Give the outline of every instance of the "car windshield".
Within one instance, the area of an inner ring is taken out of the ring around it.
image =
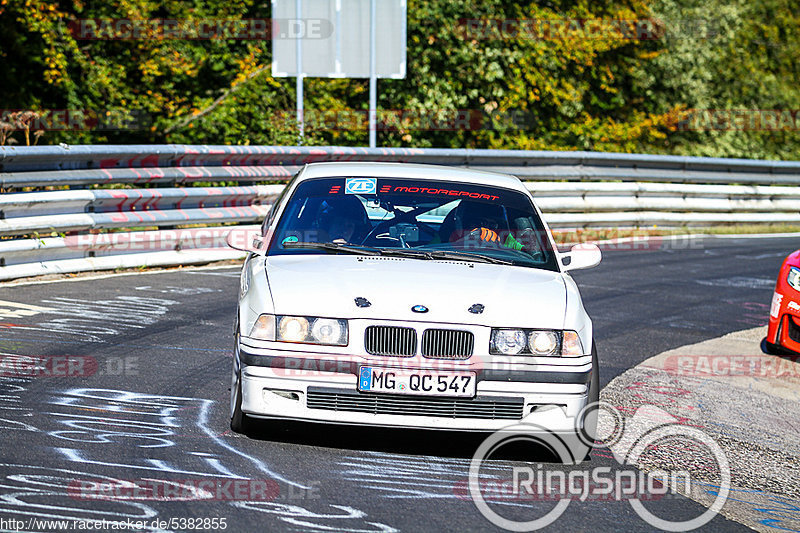
[[[436,259],[516,265],[557,271],[555,257],[541,220],[527,195],[510,189],[455,182],[388,178],[339,177],[310,179],[299,184],[289,201],[276,227],[267,255],[346,253],[364,255],[390,255],[426,260]]]

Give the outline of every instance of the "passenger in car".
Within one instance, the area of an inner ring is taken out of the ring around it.
[[[445,233],[448,237],[447,242],[463,241],[481,242],[499,245],[516,250],[523,250],[526,246],[515,238],[511,233],[502,207],[478,202],[462,201],[446,218],[441,227],[439,240]],[[506,237],[505,241],[501,242],[500,232],[505,233]]]
[[[352,196],[340,198],[326,199],[320,207],[320,212],[318,218],[320,237],[319,242],[336,242],[360,244],[369,232],[370,228],[366,212],[362,203],[356,198]]]

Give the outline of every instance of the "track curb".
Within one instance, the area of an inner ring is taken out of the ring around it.
[[[621,411],[627,420],[640,406],[655,405],[678,419],[678,423],[698,428],[713,438],[724,451],[732,467],[731,494],[720,514],[759,531],[800,531],[800,485],[797,481],[800,477],[800,408],[800,359],[764,354],[759,346],[766,332],[765,326],[727,334],[721,337],[663,352],[630,369],[610,382],[601,393],[601,400],[609,403]],[[701,487],[700,493],[688,496],[706,506],[712,501],[717,487],[694,479]],[[656,465],[648,465],[645,469],[676,467],[673,456]]]

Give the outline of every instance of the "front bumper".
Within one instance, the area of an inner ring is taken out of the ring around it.
[[[786,312],[780,319],[774,329],[775,333],[773,335],[776,340],[775,344],[787,350],[800,354],[800,318]]]
[[[402,360],[328,353],[310,353],[239,345],[242,383],[242,411],[251,417],[286,419],[327,423],[469,431],[494,431],[522,421],[539,425],[551,431],[574,432],[578,415],[588,402],[588,391],[593,369],[591,356],[551,359],[546,364],[511,362],[494,357],[481,358],[473,356],[469,361],[432,361],[414,357]],[[477,373],[477,393],[474,399],[463,399],[358,392],[357,388],[358,370],[361,365],[426,369],[473,371]]]
[[[792,289],[788,284],[780,280],[773,296],[772,307],[769,319],[768,330],[766,339],[768,343],[775,345],[792,352],[800,354],[800,299],[796,290]]]

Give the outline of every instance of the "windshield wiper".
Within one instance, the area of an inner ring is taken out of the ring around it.
[[[469,261],[495,264],[510,265],[515,265],[513,261],[506,260],[480,254],[452,251],[429,251],[428,253],[432,259],[443,260]]]
[[[316,249],[336,252],[340,252],[359,255],[367,255],[372,256],[381,255],[381,250],[372,247],[348,244],[346,243],[320,242],[315,242],[289,241],[282,244],[283,248],[312,249]]]
[[[435,251],[414,249],[402,248],[380,248],[381,255],[388,255],[428,260],[446,260],[469,261],[496,264],[511,265],[516,264],[512,261],[506,260],[480,254],[452,251]]]
[[[379,250],[382,255],[404,257],[416,259],[428,260],[433,259],[430,252],[405,248],[380,248]]]
[[[289,241],[282,244],[284,248],[295,249],[315,249],[359,255],[377,256],[381,255],[402,257],[425,260],[450,260],[508,265],[515,265],[513,261],[506,260],[480,254],[452,251],[430,251],[402,248],[378,248],[367,246],[350,244],[346,243]]]

